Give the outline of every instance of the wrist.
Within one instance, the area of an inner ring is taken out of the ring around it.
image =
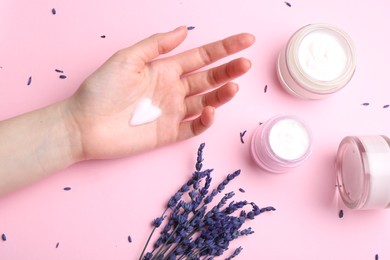
[[[58,112],[61,119],[62,117],[62,121],[64,132],[64,137],[66,138],[68,145],[67,144],[68,150],[66,153],[68,157],[71,165],[73,164],[86,159],[83,150],[82,136],[80,131],[79,122],[75,119],[74,114],[71,108],[71,98],[70,98],[58,103],[59,108]]]
[[[77,125],[74,122],[69,108],[68,101],[65,100],[49,106],[12,118],[0,122],[0,195],[16,189],[41,178],[49,174],[63,169],[79,161],[83,160],[81,141]]]

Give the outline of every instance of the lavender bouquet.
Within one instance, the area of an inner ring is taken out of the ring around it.
[[[270,207],[259,208],[254,202],[240,201],[238,202],[232,201],[227,205],[228,201],[236,194],[232,192],[225,193],[218,203],[211,207],[211,203],[218,194],[222,193],[226,185],[235,178],[240,175],[240,169],[229,175],[218,186],[209,192],[212,179],[211,177],[212,169],[202,170],[204,142],[198,147],[197,161],[195,166],[196,170],[193,174],[191,179],[178,190],[169,200],[166,208],[160,217],[158,217],[152,222],[153,228],[144,248],[138,260],[159,260],[166,259],[173,260],[188,259],[186,260],[205,259],[210,260],[217,256],[221,256],[229,247],[230,242],[242,236],[250,235],[255,232],[250,228],[241,228],[247,219],[251,220],[260,214],[267,211],[274,211],[276,208]],[[147,247],[154,233],[158,228],[161,229],[160,235],[154,243],[152,251],[145,253]],[[235,257],[242,251],[241,245],[226,259],[229,260]],[[245,207],[250,207],[249,211],[244,210]],[[208,205],[212,208],[207,211]],[[183,197],[186,193],[188,196]]]

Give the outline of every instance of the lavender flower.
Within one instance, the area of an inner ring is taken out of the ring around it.
[[[203,164],[203,150],[206,144],[202,143],[198,148],[197,159],[192,177],[168,200],[167,207],[160,217],[155,218],[152,223],[153,229],[138,260],[183,259],[203,259],[212,260],[214,257],[223,255],[229,247],[230,242],[242,236],[250,235],[255,232],[250,228],[241,228],[247,219],[252,219],[264,212],[276,210],[272,207],[259,208],[254,202],[240,201],[229,201],[235,196],[235,192],[229,192],[224,195],[217,204],[207,211],[208,206],[218,194],[222,192],[230,182],[240,175],[241,171],[238,170],[227,176],[216,188],[210,189],[212,179],[211,175],[212,169],[202,170]],[[145,253],[147,247],[157,227],[160,229],[160,235],[154,243],[153,248],[151,252]],[[235,257],[242,251],[241,245],[226,259],[229,260]],[[249,211],[245,210],[246,207],[252,207]],[[165,223],[162,228],[163,221]]]

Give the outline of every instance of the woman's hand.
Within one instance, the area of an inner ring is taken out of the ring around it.
[[[187,35],[187,27],[180,27],[172,31],[154,35],[126,49],[118,51],[84,82],[74,96],[69,99],[70,109],[79,131],[83,158],[88,159],[113,158],[132,154],[170,143],[190,138],[203,132],[212,125],[214,116],[214,108],[218,107],[231,100],[238,90],[238,86],[230,81],[249,71],[251,65],[250,60],[239,58],[217,67],[202,71],[198,70],[220,59],[242,50],[252,45],[255,39],[251,34],[240,34],[172,56],[159,58],[159,55],[168,53],[182,43]],[[146,124],[134,126],[129,124],[136,105],[143,98],[150,98],[153,104],[161,109],[162,115],[155,120]]]

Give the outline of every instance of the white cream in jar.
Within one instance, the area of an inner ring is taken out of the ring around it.
[[[340,29],[330,25],[324,24],[310,24],[297,31],[290,39],[279,55],[277,67],[278,77],[282,85],[291,93],[298,97],[312,99],[319,99],[324,98],[342,89],[351,79],[354,73],[356,66],[356,56],[352,41],[348,35]]]
[[[305,162],[311,153],[311,148],[312,136],[308,126],[302,119],[296,116],[285,114],[278,115],[268,120],[257,128],[252,138],[251,147],[252,156],[257,165],[270,172],[277,173],[285,172],[293,168],[297,167]]]

